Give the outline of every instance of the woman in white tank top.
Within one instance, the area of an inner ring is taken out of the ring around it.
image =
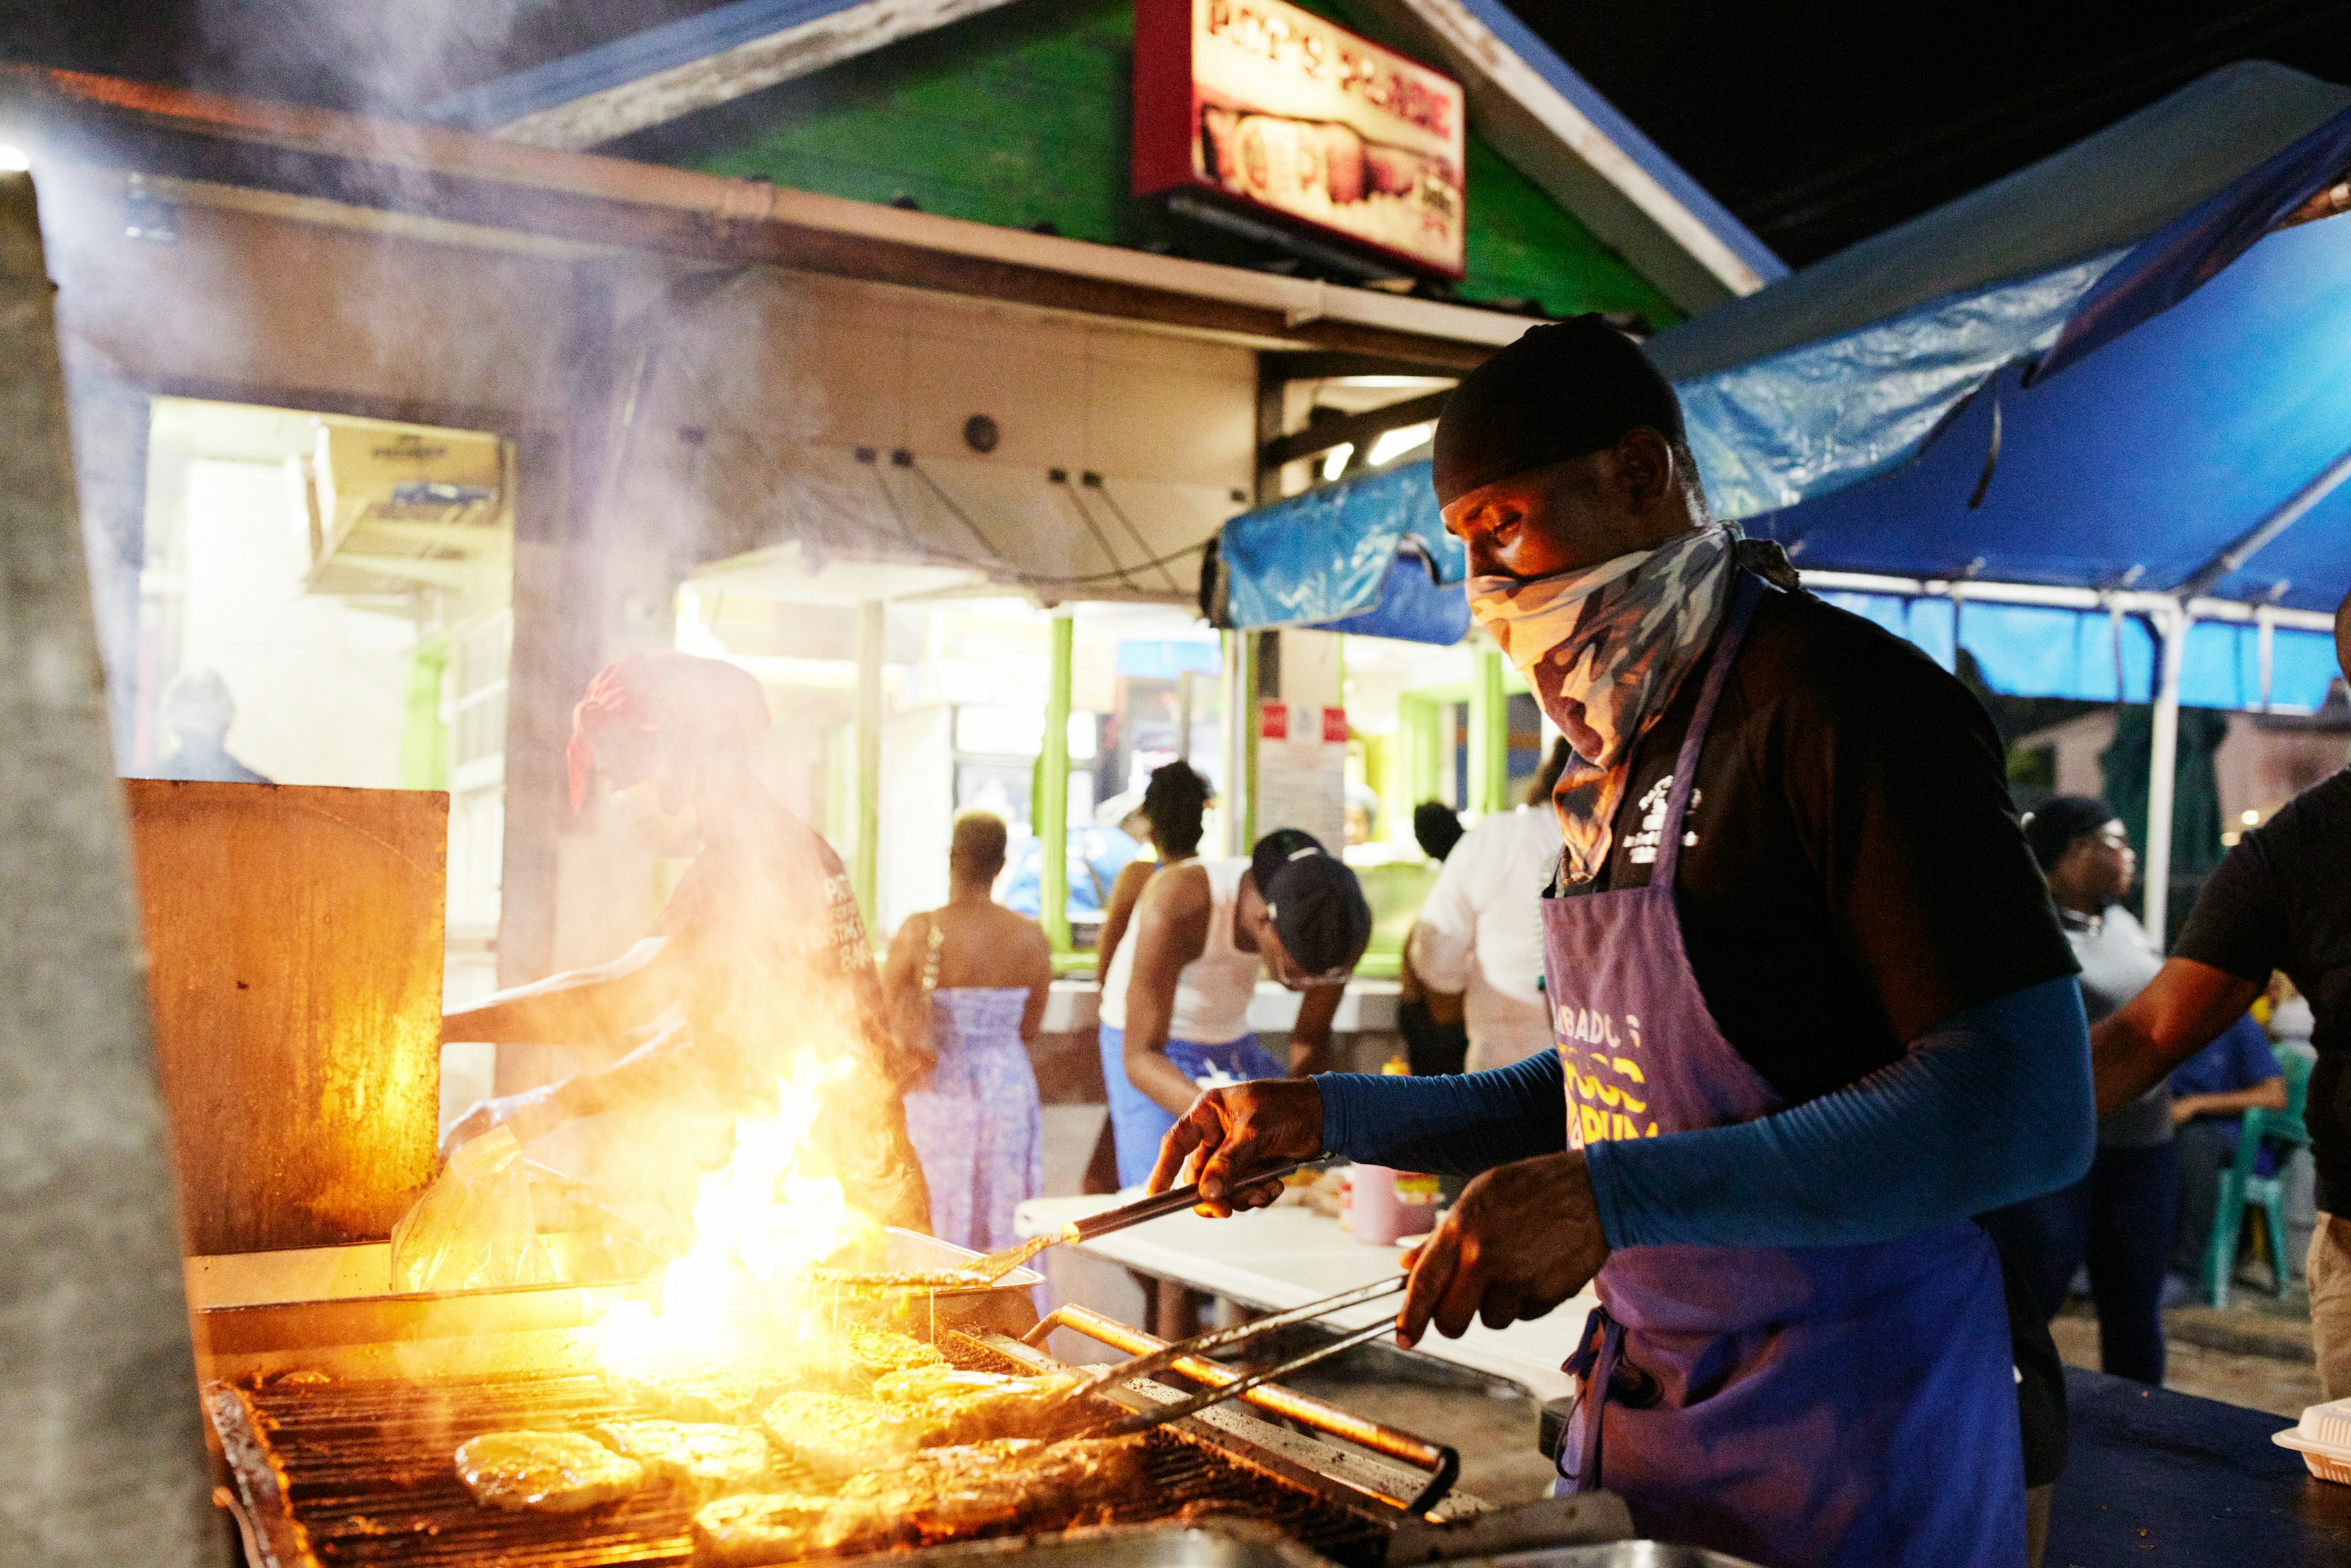
[[[1155,873],[1138,904],[1134,923],[1113,956],[1101,1000],[1100,1041],[1120,1184],[1128,1187],[1147,1180],[1165,1133],[1200,1085],[1282,1075],[1282,1069],[1260,1045],[1247,1020],[1259,967],[1258,953],[1238,948],[1234,939],[1235,913],[1248,859],[1179,862]],[[1196,915],[1205,892],[1206,928],[1201,946],[1175,974],[1171,996],[1153,998],[1154,1025],[1164,1009],[1164,1035],[1155,1053],[1172,1081],[1156,1096],[1134,1081],[1125,1035],[1139,956],[1144,960],[1147,979],[1161,968],[1144,950],[1160,948]],[[1165,1102],[1171,1096],[1183,1103],[1172,1109]]]
[[[1292,1031],[1290,1073],[1328,1067],[1330,1029],[1345,979],[1369,933],[1369,914],[1353,880],[1310,836],[1299,832],[1270,834],[1258,850],[1277,869],[1294,857],[1316,856],[1343,881],[1361,928],[1357,939],[1340,942],[1345,962],[1329,974],[1299,974],[1273,928],[1274,910],[1256,887],[1255,858],[1190,861],[1198,835],[1196,816],[1163,826],[1154,815],[1154,839],[1178,856],[1149,878],[1134,905],[1134,922],[1111,955],[1102,996],[1100,1041],[1120,1184],[1130,1187],[1149,1178],[1165,1135],[1204,1086],[1284,1073],[1250,1030],[1248,1015],[1263,956],[1277,959],[1277,978],[1305,994]],[[1155,772],[1144,810],[1151,815],[1164,779],[1179,764]],[[1293,873],[1280,871],[1286,886],[1296,881]]]

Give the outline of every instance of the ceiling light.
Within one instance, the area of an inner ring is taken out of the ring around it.
[[[1423,444],[1432,437],[1436,425],[1434,421],[1388,430],[1374,441],[1367,460],[1367,465],[1376,467]]]
[[[21,172],[29,171],[29,159],[23,151],[14,146],[0,145],[0,171]]]
[[[2259,810],[2248,810],[2241,812],[2241,821],[2249,826],[2258,825],[2261,820]]]
[[[1342,443],[1328,451],[1322,463],[1322,477],[1326,483],[1337,481],[1344,471],[1355,450],[1353,443]]]

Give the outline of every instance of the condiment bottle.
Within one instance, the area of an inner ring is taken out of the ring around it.
[[[1354,1239],[1371,1245],[1392,1245],[1402,1237],[1424,1233],[1434,1226],[1438,1197],[1437,1177],[1358,1162],[1351,1167],[1346,1224]],[[1404,1057],[1392,1057],[1383,1067],[1383,1075],[1409,1075],[1409,1068]]]

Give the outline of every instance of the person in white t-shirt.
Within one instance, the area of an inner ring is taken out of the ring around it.
[[[1465,1070],[1472,1072],[1503,1067],[1554,1046],[1543,989],[1540,902],[1556,867],[1562,844],[1549,797],[1567,758],[1566,742],[1558,739],[1529,791],[1526,804],[1481,821],[1455,845],[1417,917],[1408,946],[1409,964],[1427,990],[1460,993],[1469,1044]]]

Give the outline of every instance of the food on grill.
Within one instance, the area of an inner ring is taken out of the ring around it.
[[[487,1433],[470,1439],[455,1451],[455,1468],[460,1478],[480,1504],[496,1509],[565,1513],[580,1511],[638,1491],[644,1480],[644,1467],[587,1437],[567,1432],[523,1430]]]
[[[999,1437],[1049,1438],[1068,1434],[1087,1412],[1084,1405],[1070,1403],[1066,1396],[1084,1381],[1081,1374],[1068,1372],[1032,1377],[1014,1377],[940,1367],[914,1369],[882,1378],[873,1386],[874,1398],[903,1409],[921,1432],[922,1446],[962,1444]]]
[[[984,1371],[962,1369],[944,1364],[917,1366],[883,1375],[872,1384],[872,1397],[885,1403],[914,1406],[946,1402],[1019,1386],[1029,1382],[1028,1378]]]
[[[610,1421],[591,1428],[591,1435],[617,1452],[639,1462],[649,1471],[704,1498],[752,1489],[765,1480],[772,1464],[768,1441],[756,1428],[730,1425],[649,1419]]]
[[[606,1373],[607,1385],[635,1406],[660,1417],[686,1422],[737,1424],[752,1421],[781,1388],[772,1369],[707,1363],[665,1364]]]
[[[959,1268],[923,1270],[863,1270],[820,1266],[807,1271],[813,1285],[859,1292],[877,1293],[896,1291],[930,1291],[985,1287],[992,1282],[987,1276],[976,1270]]]
[[[886,1512],[915,1520],[950,1518],[975,1506],[1015,1505],[1016,1514],[1033,1516],[1109,1499],[1142,1481],[1143,1440],[1138,1437],[1102,1439],[1072,1438],[1052,1443],[1015,1437],[923,1450],[886,1470],[869,1471],[844,1483],[839,1494],[844,1502],[870,1501],[884,1505]]]
[[[799,1493],[751,1494],[721,1500],[698,1511],[693,1523],[695,1562],[719,1568],[745,1568],[828,1552],[857,1553],[931,1542],[1011,1526],[1063,1523],[1083,1508],[1113,1500],[1144,1484],[1141,1439],[1073,1440],[1052,1444],[1015,1438],[928,1450],[852,1478],[830,1500]]]
[[[920,1432],[901,1411],[861,1396],[789,1391],[778,1396],[761,1415],[760,1425],[779,1455],[789,1461],[825,1474],[847,1474],[892,1462],[914,1449]]]
[[[696,1511],[691,1524],[695,1563],[726,1568],[789,1561],[819,1549],[815,1543],[834,1504],[831,1499],[794,1493],[751,1493],[719,1499]]]
[[[862,1391],[877,1375],[843,1349],[820,1345],[789,1357],[765,1361],[669,1360],[604,1374],[612,1390],[649,1415],[677,1421],[750,1425],[777,1396],[787,1391]]]
[[[933,1345],[901,1332],[867,1325],[850,1325],[841,1330],[841,1338],[849,1362],[870,1380],[916,1369],[947,1367],[946,1360]]]

